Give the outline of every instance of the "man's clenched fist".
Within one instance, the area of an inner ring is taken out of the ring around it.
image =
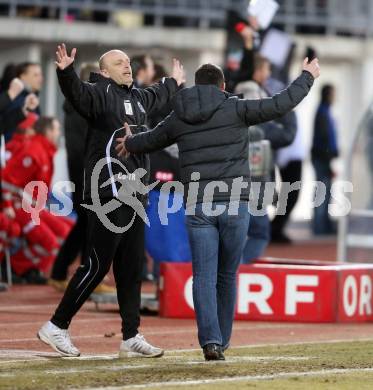
[[[309,62],[308,56],[304,61],[303,64],[303,70],[306,71],[307,71],[312,74],[312,75],[315,79],[319,77],[320,75],[320,69],[319,62],[318,58],[316,58],[311,62]]]

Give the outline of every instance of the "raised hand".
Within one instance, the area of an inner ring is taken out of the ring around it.
[[[254,43],[254,33],[255,33],[254,29],[250,26],[246,24],[241,22],[236,25],[236,30],[242,37],[244,41],[245,47],[246,49],[251,50],[252,50]]]
[[[184,68],[180,61],[176,59],[173,59],[173,65],[172,76],[176,81],[178,85],[179,86],[184,83],[186,82],[186,78]]]
[[[24,109],[27,110],[34,111],[39,105],[39,99],[35,94],[31,93],[32,94],[27,95],[26,100],[25,98]]]
[[[14,78],[11,82],[8,90],[8,94],[11,100],[13,100],[23,91],[25,87],[22,81],[18,78]]]
[[[128,137],[132,135],[132,133],[128,124],[129,123],[124,123],[124,126],[126,134],[123,138],[118,138],[115,140],[119,143],[118,144],[115,148],[117,152],[118,156],[118,157],[122,157],[126,158],[129,156],[129,152],[126,150],[125,146],[125,142]]]
[[[68,55],[65,44],[63,43],[57,47],[56,55],[56,59],[55,63],[57,67],[61,70],[63,70],[66,68],[74,62],[77,49],[75,48],[72,49],[70,56]]]
[[[260,27],[257,17],[252,15],[249,15],[248,20],[251,27],[256,31],[257,31],[261,28]]]
[[[320,69],[319,62],[318,58],[316,58],[311,62],[309,64],[309,60],[307,56],[303,62],[303,70],[306,71],[307,71],[312,74],[312,75],[315,79],[319,77],[320,75]]]

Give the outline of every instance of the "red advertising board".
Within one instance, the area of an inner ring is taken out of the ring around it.
[[[243,320],[313,322],[360,322],[373,321],[372,306],[372,293],[373,265],[360,264],[328,263],[314,262],[303,264],[280,261],[274,262],[265,261],[249,265],[242,265],[237,276],[237,292],[236,319]],[[194,318],[192,291],[192,269],[190,263],[162,263],[161,268],[160,295],[160,315],[164,317],[181,318]]]
[[[363,265],[355,265],[357,266],[352,266],[348,269],[341,269],[338,273],[338,301],[337,322],[367,322],[373,321],[372,304],[372,294],[373,272],[372,267],[368,268]]]

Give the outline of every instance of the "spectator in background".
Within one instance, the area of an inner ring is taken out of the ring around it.
[[[46,279],[44,274],[48,272],[57,253],[61,240],[65,239],[70,229],[70,224],[61,217],[56,217],[45,210],[40,212],[40,224],[34,224],[30,213],[24,210],[25,201],[30,203],[40,195],[39,190],[34,189],[32,193],[25,192],[26,185],[32,181],[41,181],[49,188],[53,174],[54,168],[53,160],[60,133],[60,125],[57,119],[50,117],[40,117],[34,125],[35,135],[25,144],[22,149],[11,158],[3,170],[3,211],[7,217],[17,222],[22,230],[22,244],[16,252],[11,254],[11,261],[13,272],[25,282],[32,284],[46,284]]]
[[[11,104],[4,114],[5,117],[12,118],[7,120],[3,119],[2,127],[5,135],[5,141],[7,142],[12,138],[13,134],[16,130],[18,123],[26,118],[28,113],[24,112],[24,108],[31,95],[35,101],[43,85],[43,77],[41,67],[39,64],[30,62],[20,63],[16,68],[16,76],[20,79],[24,86],[23,90]],[[40,114],[39,102],[37,99],[37,104],[28,105],[30,111],[36,112],[39,116]]]
[[[19,123],[16,131],[12,138],[5,146],[5,163],[15,157],[18,153],[23,151],[27,146],[28,142],[32,140],[32,136],[35,135],[34,125],[39,118],[37,114],[33,113],[26,118],[26,119],[20,123]]]
[[[0,115],[4,113],[4,112],[12,103],[22,92],[24,90],[24,86],[22,82],[17,78],[14,78],[9,84],[7,88],[3,91],[0,91]]]
[[[331,108],[335,100],[335,89],[333,85],[328,84],[323,86],[321,93],[321,101],[316,114],[314,125],[314,131],[312,149],[311,151],[312,163],[314,167],[317,181],[324,183],[326,190],[326,196],[324,202],[319,206],[315,208],[313,223],[313,233],[317,235],[335,234],[336,230],[331,220],[328,212],[328,208],[331,196],[331,188],[333,173],[331,166],[331,161],[339,155],[337,136],[337,129],[335,121],[332,114]]]
[[[3,174],[2,170],[5,166],[7,158],[8,151],[5,152],[3,131],[6,126],[13,124],[17,126],[24,124],[28,124],[28,116],[30,107],[35,108],[39,102],[35,95],[31,94],[27,96],[23,107],[15,110],[14,114],[6,115],[5,113],[14,100],[21,94],[24,89],[24,84],[17,78],[12,79],[10,82],[5,82],[5,78],[3,76],[3,86],[8,87],[4,91],[0,91],[0,163],[0,204],[2,199],[2,186]],[[14,150],[17,145],[13,145]],[[23,120],[24,123],[19,123]]]
[[[153,84],[155,76],[155,72],[154,63],[153,59],[148,55],[144,55],[134,56],[131,60],[131,64],[133,71],[133,76],[136,87],[140,88],[144,88],[148,87]]]
[[[77,219],[75,224],[62,246],[54,263],[48,284],[60,291],[65,291],[68,283],[68,268],[77,258],[82,252],[85,245],[87,225],[87,216],[85,211],[82,207],[83,197],[84,164],[85,146],[88,134],[88,123],[73,107],[66,99],[63,107],[65,114],[65,136],[68,167],[70,179],[75,184],[75,190],[72,195],[73,207],[77,215]],[[82,81],[88,81],[91,73],[99,73],[99,68],[98,64],[89,63],[81,65],[80,76]],[[116,289],[109,286],[101,282],[96,288],[94,292],[99,294],[106,293],[115,293]]]
[[[302,176],[302,168],[303,162],[306,158],[307,154],[306,147],[304,141],[305,137],[303,127],[297,124],[297,132],[293,143],[287,147],[279,149],[277,152],[276,161],[279,168],[282,182],[291,185],[296,182],[301,182]],[[289,244],[293,241],[285,234],[284,230],[292,212],[298,200],[300,192],[300,189],[295,189],[287,194],[287,202],[285,208],[285,212],[283,215],[277,214],[272,222],[272,226],[271,241],[274,242],[284,244]],[[281,202],[282,197],[280,191],[279,202]]]
[[[0,82],[0,123],[1,121],[1,116],[14,99],[22,92],[23,88],[23,84],[17,79],[13,77],[13,75],[9,78],[8,71],[9,73],[10,66],[6,68],[7,72],[3,74],[3,76]],[[5,214],[0,211],[0,264],[4,255],[4,249],[7,245],[10,237],[11,237],[10,227],[12,227],[13,223]],[[0,150],[0,171],[2,166],[5,161],[5,156],[2,155],[2,150]],[[0,282],[0,291],[5,291],[7,288],[6,284]],[[0,173],[0,200],[1,198],[1,171]],[[3,141],[1,139],[1,146],[3,145]],[[0,133],[2,138],[1,131]]]
[[[246,26],[241,32],[245,43],[246,58],[251,59],[247,63],[247,69],[251,77],[251,81],[242,82],[237,85],[235,92],[243,95],[245,99],[261,99],[273,95],[284,87],[281,82],[276,81],[276,85],[283,87],[278,90],[274,91],[267,87],[271,78],[271,64],[269,60],[259,54],[254,52],[253,47],[253,32],[250,27]],[[247,241],[243,253],[243,263],[249,263],[261,256],[271,240],[271,227],[268,215],[251,215]],[[274,151],[282,147],[290,145],[294,140],[297,130],[296,118],[294,113],[290,112],[275,121],[258,126],[263,133],[263,139],[270,141],[271,147]],[[269,202],[264,197],[264,186],[266,181],[262,181],[258,198],[258,205],[261,209],[265,209],[271,204],[277,202],[277,194],[275,194]],[[271,177],[266,180],[275,182],[274,164]]]
[[[226,78],[226,90],[229,92],[234,92],[238,84],[252,79],[253,71],[253,67],[255,48],[254,42],[256,33],[254,28],[248,24],[242,23],[238,23],[235,28],[238,34],[240,34],[243,39],[242,57],[239,66],[237,70],[230,69],[229,66],[223,70]]]
[[[27,91],[35,94],[39,94],[42,88],[44,79],[43,78],[42,70],[40,64],[32,62],[24,62],[17,66],[17,75],[24,84]]]
[[[302,164],[306,157],[307,153],[305,143],[305,136],[303,127],[299,125],[295,112],[291,114],[291,120],[296,130],[295,138],[291,144],[276,151],[276,164],[278,165],[282,183],[287,183],[290,185],[298,181],[301,185],[302,169]],[[288,193],[286,186],[282,186],[281,189],[278,203],[285,201],[286,205],[278,204],[277,210],[285,210],[285,214],[276,214],[271,225],[271,241],[282,244],[290,244],[291,240],[284,232],[285,227],[296,204],[300,193],[300,189],[295,189]],[[282,81],[272,78],[265,85],[271,94],[277,93],[285,87]],[[316,53],[312,48],[307,48],[305,57],[312,59],[317,57]],[[279,74],[285,75],[289,73],[279,69]],[[289,57],[287,67],[290,66],[291,55]]]

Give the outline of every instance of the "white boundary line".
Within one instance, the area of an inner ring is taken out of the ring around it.
[[[285,372],[276,374],[268,375],[245,376],[231,377],[214,378],[202,380],[194,380],[176,381],[160,382],[145,384],[120,386],[116,387],[107,387],[85,388],[87,390],[116,390],[135,389],[154,388],[176,386],[186,386],[201,385],[225,383],[229,383],[253,381],[258,381],[288,378],[298,378],[315,376],[338,375],[350,373],[373,372],[373,368],[354,368],[350,369],[334,369],[305,372]]]
[[[373,342],[373,336],[372,338],[350,339],[340,339],[320,340],[302,341],[290,342],[278,343],[258,344],[254,344],[235,346],[233,346],[229,349],[252,349],[266,347],[290,346],[297,345],[310,345],[325,344],[342,343],[365,342]],[[167,354],[181,353],[196,352],[201,351],[201,348],[191,348],[187,349],[180,349],[166,350]],[[103,358],[106,356],[114,356],[110,354],[102,354],[104,355],[87,355],[78,357],[73,359],[81,359],[85,358],[88,359],[92,356],[93,357],[97,356]],[[98,336],[97,335],[91,336],[87,335],[83,336],[73,337],[73,339],[78,338],[103,337],[102,335]],[[37,337],[30,339],[23,339],[26,340],[31,340],[38,341]],[[30,351],[25,350],[26,353]]]
[[[202,356],[200,360],[190,359],[184,356],[168,356],[154,364],[142,364],[110,365],[98,365],[94,367],[86,368],[73,367],[69,368],[63,367],[60,369],[45,369],[43,373],[56,375],[61,374],[69,374],[86,373],[100,371],[108,371],[112,372],[126,370],[142,369],[145,368],[152,369],[156,368],[157,369],[172,366],[189,366],[200,365],[203,363]],[[243,357],[235,356],[237,357],[232,357],[225,361],[211,362],[211,364],[222,365],[232,365],[241,362],[262,362],[285,361],[304,361],[312,359],[313,357],[281,356],[252,356]],[[16,372],[14,373],[7,371],[9,372],[0,373],[0,377],[14,377],[20,374]],[[124,362],[129,360],[117,359],[120,362]]]
[[[373,342],[373,336],[372,338],[350,339],[338,339],[322,340],[302,341],[290,342],[278,343],[258,344],[254,344],[237,346],[233,346],[228,350],[243,349],[251,349],[267,347],[274,347],[304,345],[330,344],[337,343],[343,343],[366,342]],[[187,349],[171,350],[167,353],[182,352],[192,352],[201,351],[201,349]]]

